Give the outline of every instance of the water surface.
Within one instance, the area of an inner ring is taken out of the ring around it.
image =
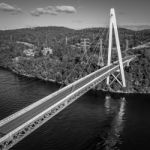
[[[38,149],[43,150],[103,150],[119,150],[117,149],[124,150],[150,149],[149,143],[150,135],[150,95],[126,95],[124,99],[121,95],[117,96],[113,94],[111,98],[105,99],[105,93],[100,92],[97,94],[92,93],[94,92],[89,92],[83,96],[60,113],[46,123],[15,146],[11,150],[34,150]],[[53,83],[41,81],[36,79],[31,79],[15,75],[11,72],[4,69],[0,69],[0,119],[1,119],[13,113],[59,89],[58,85]]]

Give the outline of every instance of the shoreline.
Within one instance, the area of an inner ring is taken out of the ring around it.
[[[51,82],[57,84],[61,86],[63,85],[62,82],[59,82],[53,79],[49,79],[41,78],[28,74],[20,73],[18,72],[14,69],[6,67],[0,66],[2,68],[8,70],[17,75],[20,76],[28,78],[32,78],[47,82]],[[92,89],[92,92],[93,90],[95,94],[100,91],[104,92],[105,93],[115,94],[124,95],[124,94],[128,95],[131,94],[129,95],[138,94],[150,94],[149,92],[135,92],[127,90],[128,91],[120,91],[122,90],[115,91],[111,90],[99,89]]]

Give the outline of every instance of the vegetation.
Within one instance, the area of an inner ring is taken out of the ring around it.
[[[45,80],[51,81],[55,81],[60,83],[67,84],[72,82],[99,68],[97,65],[98,59],[99,49],[96,45],[99,39],[99,34],[103,40],[104,56],[104,62],[106,63],[108,36],[108,29],[102,28],[94,28],[79,30],[75,30],[62,27],[38,27],[36,28],[29,28],[13,30],[0,31],[0,66],[8,68],[16,73],[32,77],[36,77]],[[131,63],[130,67],[126,68],[126,74],[128,89],[129,92],[150,92],[150,54],[149,49],[138,49],[140,50],[129,51],[128,54],[140,54],[135,61]],[[150,30],[137,31],[133,31],[120,28],[119,33],[122,50],[125,50],[126,45],[125,40],[127,39],[129,42],[129,47],[137,46],[142,43],[149,42],[150,36]],[[23,51],[29,48],[27,45],[21,44],[21,42],[26,42],[34,45],[35,56],[26,56]],[[80,46],[82,38],[88,38],[91,44],[86,55],[82,47]],[[53,54],[44,56],[42,54],[42,49],[45,47],[49,47],[53,49]],[[100,89],[104,89],[105,85],[102,83],[99,87]],[[113,58],[114,59],[117,57],[114,51]],[[118,87],[113,87],[114,90],[118,89]],[[18,41],[21,41],[19,44]]]

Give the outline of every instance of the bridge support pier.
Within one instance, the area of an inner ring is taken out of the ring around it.
[[[111,65],[111,58],[112,52],[113,38],[112,40],[113,36],[113,27],[114,29],[115,38],[117,49],[117,51],[119,63],[119,71],[120,71],[118,75],[116,75],[112,74],[113,78],[114,78],[113,81],[110,82],[110,76],[107,77],[107,86],[110,87],[113,82],[116,81],[124,88],[126,87],[126,83],[125,78],[124,69],[122,60],[122,56],[121,51],[119,37],[118,32],[116,19],[115,12],[114,8],[113,7],[110,11],[110,18],[109,33],[109,39],[108,54],[108,60],[107,64],[108,66]],[[121,75],[121,82],[118,78],[119,75]]]

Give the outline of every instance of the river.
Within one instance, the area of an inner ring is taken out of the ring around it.
[[[125,150],[150,149],[149,141],[150,137],[150,95],[144,95],[139,94],[125,95],[123,99],[121,95],[111,95],[111,98],[105,98],[106,94],[102,92],[98,92],[97,95],[90,91],[53,118],[27,137],[22,141],[12,148],[12,150],[80,150]],[[0,120],[7,116],[36,101],[59,89],[59,85],[53,83],[41,81],[37,79],[22,77],[4,69],[0,68]]]

